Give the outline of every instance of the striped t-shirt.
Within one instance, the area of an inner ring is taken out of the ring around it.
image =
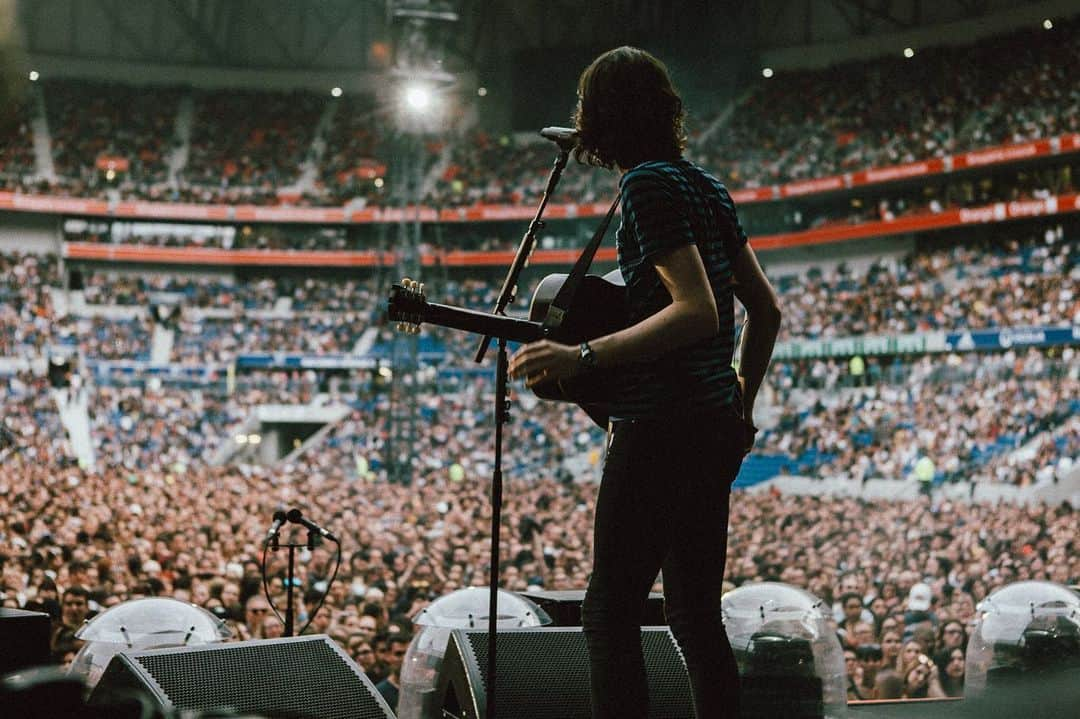
[[[731,258],[748,240],[738,221],[733,201],[723,184],[690,161],[680,160],[644,162],[625,173],[620,182],[622,221],[616,235],[619,268],[626,283],[632,324],[651,316],[671,303],[671,298],[654,268],[653,259],[668,251],[691,243],[697,246],[709,278],[719,314],[719,332],[714,336],[674,350],[654,360],[628,364],[619,368],[621,392],[610,412],[612,419],[645,418],[719,409],[735,403],[737,382],[732,363],[734,348],[734,305]]]

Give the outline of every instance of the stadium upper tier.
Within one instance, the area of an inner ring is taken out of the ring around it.
[[[144,309],[155,304],[179,306],[172,359],[189,363],[229,361],[239,352],[351,353],[367,328],[383,326],[385,276],[370,271],[360,276],[318,277],[277,273],[245,279],[173,274],[126,274],[102,267],[85,267],[78,273],[82,286],[81,304],[131,308],[125,315],[108,320],[76,305],[67,316],[56,316],[53,293],[64,286],[55,256],[2,255],[3,279],[0,283],[0,356],[42,355],[50,344],[79,346],[88,358],[147,359],[153,326]],[[1080,298],[1074,290],[1080,267],[1074,226],[1036,224],[1021,231],[1005,228],[987,239],[928,243],[901,257],[884,257],[870,263],[771,272],[786,314],[781,341],[826,340],[861,335],[893,335],[921,332],[1080,325]],[[429,279],[433,300],[480,309],[493,307],[498,281],[483,270],[460,270],[468,274]],[[424,328],[434,344],[428,349],[463,356],[469,354],[467,335],[437,328]],[[529,271],[513,311],[525,316],[532,287],[543,271],[538,268]]]
[[[1055,138],[1054,143],[1028,151],[975,156],[972,164],[1080,149],[1080,83],[1070,69],[1080,62],[1080,20],[1060,21],[1052,31],[1018,32],[963,48],[923,49],[913,59],[885,59],[809,72],[781,73],[751,89],[725,123],[692,118],[690,155],[715,171],[746,202],[963,167],[970,150]],[[385,205],[391,191],[385,172],[397,162],[386,121],[371,98],[330,98],[304,92],[193,91],[181,88],[136,87],[53,80],[40,84],[43,102],[28,102],[2,141],[0,177],[2,189],[64,196],[204,203],[308,206]],[[424,145],[428,172],[424,202],[433,207],[532,204],[538,199],[552,155],[550,147],[521,144],[478,130],[457,131],[456,139]],[[615,180],[602,172],[573,167],[559,189],[556,202],[588,203],[610,195]],[[52,157],[51,169],[33,153],[32,117],[44,106]],[[867,175],[866,169],[906,167]],[[833,177],[823,184],[805,181]]]

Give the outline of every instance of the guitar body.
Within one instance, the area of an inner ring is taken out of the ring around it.
[[[629,312],[624,281],[619,270],[615,269],[603,276],[585,275],[560,327],[549,336],[553,341],[574,345],[621,330],[629,325]],[[541,399],[572,402],[579,405],[600,426],[606,426],[609,412],[607,408],[620,389],[617,374],[610,369],[602,370],[597,369],[585,372],[561,382],[540,382],[531,389]],[[567,278],[567,274],[552,274],[544,278],[535,290],[530,308],[529,320],[542,322],[558,292]]]
[[[388,317],[417,329],[422,322],[527,343],[547,338],[557,342],[573,345],[618,331],[629,325],[629,312],[624,281],[618,268],[603,276],[585,275],[559,327],[548,334],[542,323],[566,278],[567,274],[553,274],[544,278],[534,293],[528,320],[487,313],[428,302],[420,284],[408,280],[392,286],[388,306]],[[610,370],[590,370],[560,383],[552,382],[540,383],[531,389],[542,399],[577,403],[600,427],[606,427],[609,413],[608,408],[619,390],[618,375]]]

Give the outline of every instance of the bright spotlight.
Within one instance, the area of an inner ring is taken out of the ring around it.
[[[486,87],[479,87],[477,92],[479,97],[485,97],[488,93],[488,91]]]
[[[35,70],[31,70],[28,75],[30,82],[37,82],[40,77],[39,73]]]
[[[411,112],[420,113],[427,111],[431,107],[433,100],[431,89],[424,85],[417,83],[413,83],[406,86],[404,93],[404,98],[406,106]]]
[[[769,78],[773,77],[774,73],[773,69],[769,67],[765,67],[762,71],[762,76],[765,78]]]
[[[343,92],[342,88],[336,86],[331,89],[330,93],[333,97],[337,98],[342,96]]]
[[[909,59],[913,57],[915,53],[912,47],[906,47],[903,52],[904,57]]]
[[[1053,29],[1054,25],[1051,19],[1047,18],[1042,23],[1044,29],[1049,30]]]
[[[374,181],[374,186],[377,188],[381,188],[385,185],[383,178],[379,177],[377,177]]]

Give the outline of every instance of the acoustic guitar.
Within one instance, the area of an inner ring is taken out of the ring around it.
[[[585,274],[560,327],[550,332],[542,324],[550,306],[566,279],[566,274],[547,275],[537,287],[531,301],[528,320],[504,316],[429,302],[421,285],[407,279],[391,287],[388,306],[389,318],[414,329],[425,323],[523,343],[546,339],[565,344],[575,345],[625,328],[630,322],[624,281],[619,270],[615,269],[603,276]],[[579,405],[600,427],[606,427],[610,404],[616,396],[619,384],[617,371],[592,369],[565,380],[541,382],[531,388],[540,399],[570,402]]]

